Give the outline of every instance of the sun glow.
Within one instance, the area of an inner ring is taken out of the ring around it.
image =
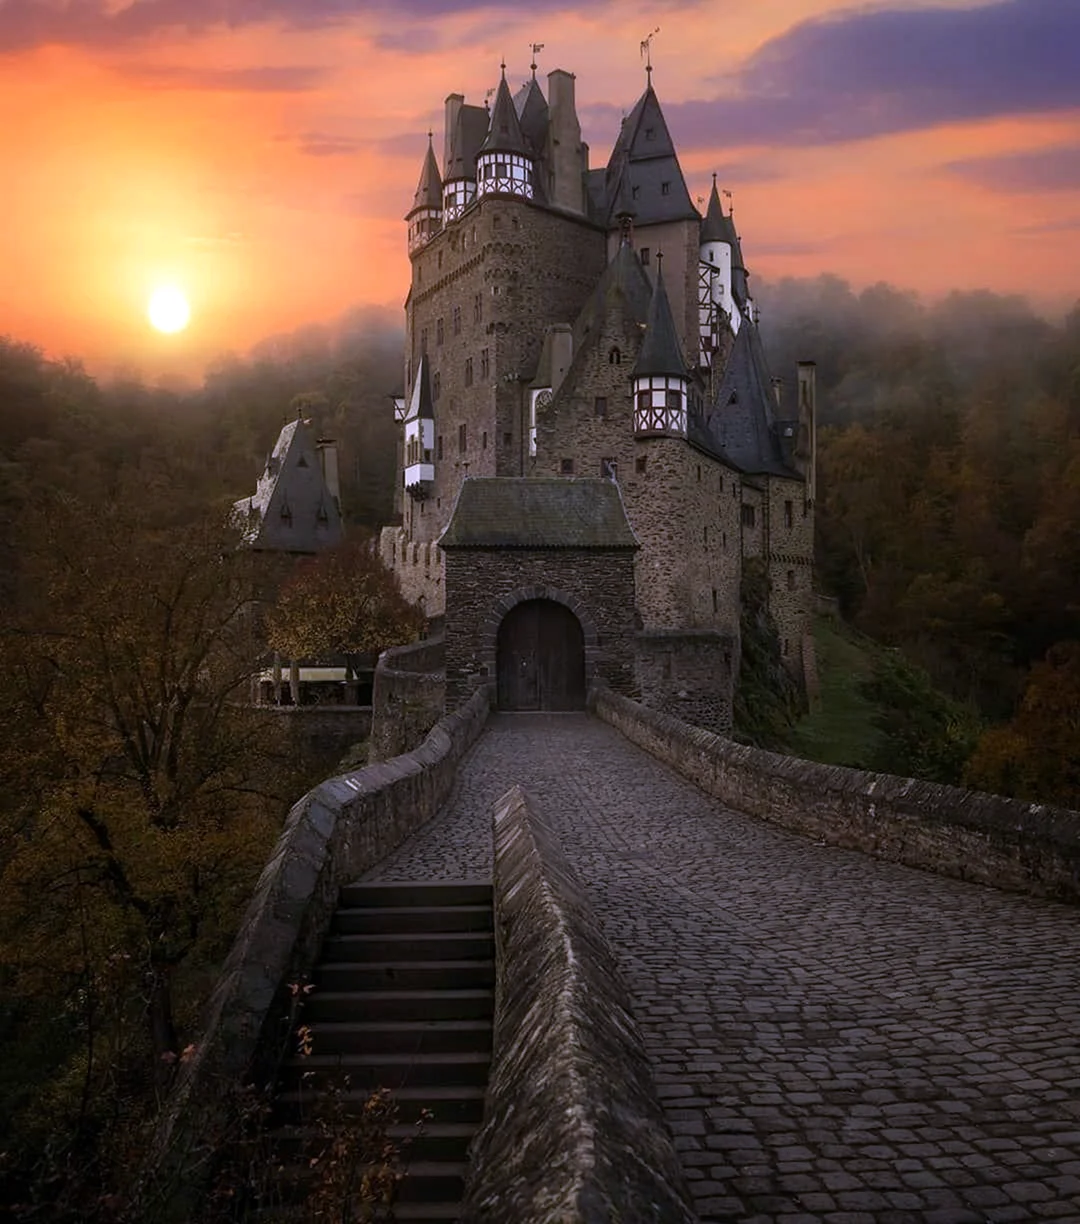
[[[152,326],[163,333],[176,333],[185,328],[190,320],[190,308],[187,298],[181,290],[171,284],[157,288],[148,301],[147,313]]]

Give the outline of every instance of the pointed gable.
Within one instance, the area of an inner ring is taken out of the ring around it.
[[[427,354],[423,354],[419,362],[408,408],[405,414],[405,421],[422,420],[434,420],[433,400],[430,381],[429,364]]]
[[[643,343],[632,373],[633,378],[660,376],[687,378],[688,374],[687,366],[681,350],[662,274],[662,268],[658,266],[655,286],[649,306]]]
[[[479,152],[483,154],[496,152],[503,153],[515,153],[529,158],[530,152],[526,145],[518,115],[504,74],[501,78],[491,116],[490,128]]]
[[[442,182],[433,148],[430,133],[429,143],[422,167],[409,216],[421,209],[442,210]]]
[[[308,422],[298,418],[283,427],[258,483],[254,495],[234,503],[233,517],[244,532],[245,543],[257,550],[312,553],[339,543],[342,537],[342,523],[339,508],[326,483],[313,435]]]
[[[614,219],[615,195],[621,178],[627,174],[638,226],[686,219],[699,219],[700,215],[692,203],[678,160],[674,145],[656,94],[650,84],[624,123],[608,164],[609,222]]]
[[[522,134],[531,154],[535,157],[543,156],[546,144],[549,124],[549,110],[547,101],[534,75],[514,97],[514,105],[519,121]]]

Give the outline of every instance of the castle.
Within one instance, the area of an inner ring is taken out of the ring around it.
[[[814,364],[800,363],[793,408],[785,412],[781,381],[769,378],[738,235],[714,182],[704,217],[693,204],[652,80],[628,115],[606,165],[592,170],[576,112],[574,75],[550,71],[546,97],[532,65],[532,77],[513,94],[503,72],[490,110],[452,93],[446,100],[442,170],[430,138],[407,223],[412,279],[406,305],[405,395],[395,405],[402,428],[397,508],[402,523],[382,530],[379,549],[410,599],[446,624],[448,697],[455,700],[483,679],[498,679],[501,705],[575,704],[582,682],[549,679],[566,651],[581,653],[585,673],[716,730],[729,729],[732,685],[739,663],[740,588],[750,560],[764,570],[783,657],[796,673],[801,670],[811,604],[815,475]]]

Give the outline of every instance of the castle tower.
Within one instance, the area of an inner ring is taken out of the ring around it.
[[[411,254],[424,245],[441,229],[443,210],[442,183],[432,144],[432,135],[429,131],[429,143],[422,167],[412,206],[405,219],[408,224],[408,247]]]
[[[428,360],[426,354],[421,357],[404,423],[404,489],[416,502],[429,496],[434,484],[435,428]]]
[[[742,322],[742,314],[733,294],[733,252],[738,243],[731,218],[723,213],[715,174],[706,214],[701,227],[699,273],[699,364],[702,369],[711,368],[722,346],[721,335],[726,328],[736,335]]]
[[[650,304],[643,343],[632,373],[635,410],[634,427],[636,436],[665,435],[685,438],[687,434],[688,400],[688,371],[681,351],[661,268],[662,257],[658,252],[655,284]]]
[[[531,200],[535,194],[535,167],[533,155],[527,146],[514,102],[509,90],[504,64],[492,114],[490,129],[477,157],[477,192],[479,196],[494,194],[512,195]]]

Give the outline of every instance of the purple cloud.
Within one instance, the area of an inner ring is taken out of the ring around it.
[[[1068,191],[1080,189],[1080,144],[1001,155],[953,161],[944,165],[946,170],[973,183],[996,191],[1017,193],[1055,191]]]
[[[857,11],[802,23],[761,47],[726,84],[735,90],[718,98],[668,105],[664,110],[680,147],[711,147],[718,143],[819,144],[837,143],[1008,114],[1060,111],[1080,108],[1080,5],[1074,0],[1005,0],[976,8]]]

